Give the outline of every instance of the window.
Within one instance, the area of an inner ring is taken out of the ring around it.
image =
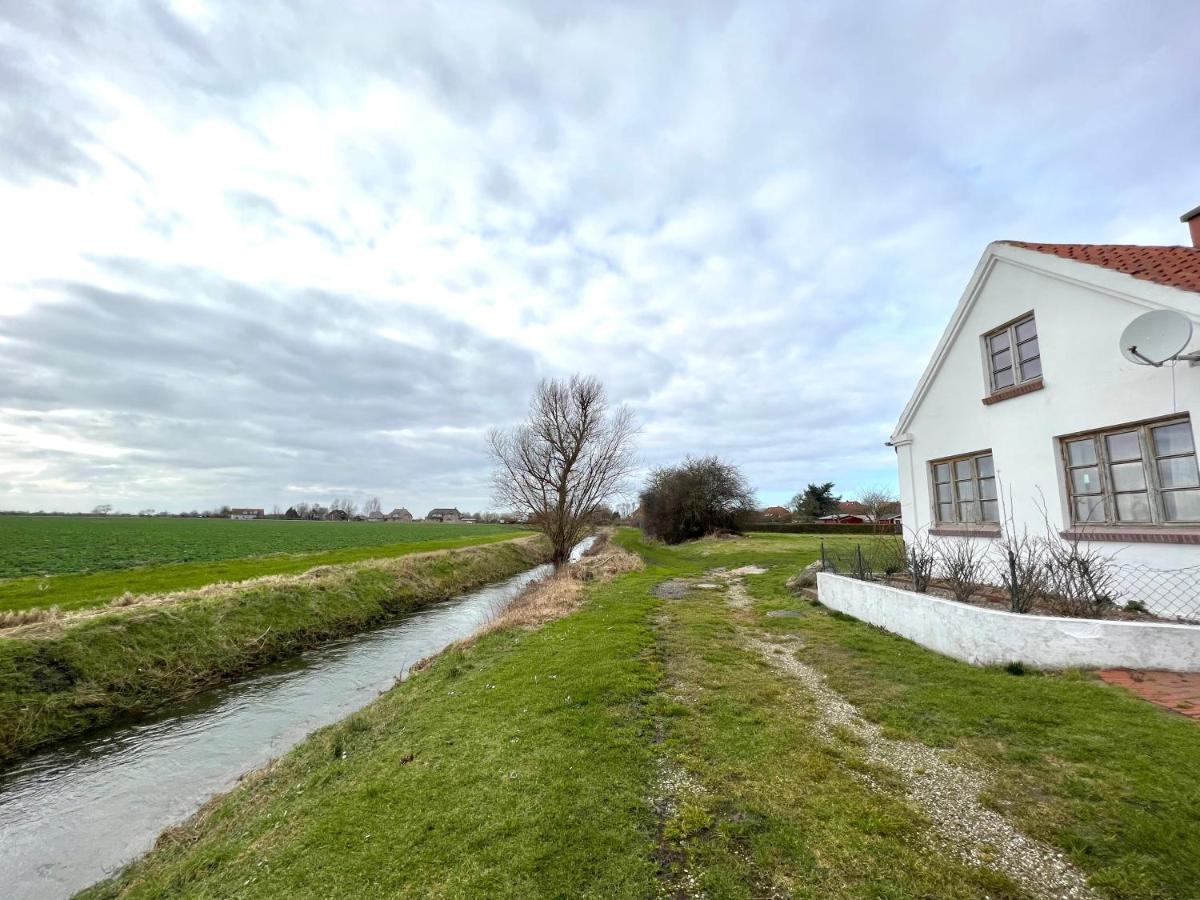
[[[1039,344],[1034,318],[1031,314],[984,336],[989,367],[991,386],[993,392],[1034,380],[1042,375]]]
[[[1073,522],[1077,524],[1167,524],[1200,522],[1200,480],[1190,418],[1185,418],[1133,425],[1061,440]]]
[[[939,524],[960,523],[1000,523],[993,459],[990,451],[930,463],[933,483],[935,519]]]

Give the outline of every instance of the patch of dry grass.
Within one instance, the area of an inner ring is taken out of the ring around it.
[[[57,620],[63,617],[63,611],[57,605],[46,608],[35,608],[0,612],[0,629],[11,628]]]
[[[485,634],[509,628],[532,628],[563,617],[578,609],[584,601],[584,584],[590,582],[606,582],[622,574],[643,569],[644,563],[641,557],[611,542],[609,532],[602,532],[594,544],[581,559],[573,563],[565,570],[533,583],[501,612],[478,631],[457,646],[468,647]]]

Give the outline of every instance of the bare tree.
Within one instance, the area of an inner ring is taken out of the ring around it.
[[[857,501],[863,508],[864,513],[869,517],[876,533],[887,529],[882,520],[886,517],[895,513],[899,502],[896,496],[891,490],[884,488],[868,488],[860,491],[857,497]]]
[[[373,513],[382,513],[382,506],[380,498],[376,496],[366,502],[363,510],[364,514],[369,516]]]
[[[104,516],[109,515],[112,511],[114,507],[110,504],[101,504],[93,508],[92,513],[94,515]]]
[[[567,563],[571,549],[588,530],[593,512],[620,492],[634,470],[633,439],[636,429],[631,411],[622,406],[610,411],[604,387],[597,378],[574,375],[568,380],[544,380],[537,386],[526,422],[511,429],[493,429],[489,435],[489,451],[494,464],[493,483],[497,504],[524,514],[545,533],[553,545],[553,561],[557,567]]]

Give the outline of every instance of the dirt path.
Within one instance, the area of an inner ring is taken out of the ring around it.
[[[978,799],[988,784],[985,774],[948,761],[946,752],[912,741],[894,740],[883,736],[879,725],[865,720],[856,707],[827,685],[823,674],[797,659],[793,650],[802,645],[800,638],[757,634],[744,627],[738,628],[744,647],[759,654],[773,669],[801,684],[811,697],[818,715],[816,731],[823,740],[838,744],[848,732],[867,761],[895,772],[905,784],[907,796],[932,822],[939,842],[968,864],[998,870],[1035,896],[1046,898],[1095,898],[1082,874],[1057,851],[1024,835],[1000,814],[983,806]],[[751,603],[742,576],[756,573],[748,569],[709,573],[727,585],[727,603],[736,610],[746,611]],[[883,791],[883,787],[864,776],[873,789]]]

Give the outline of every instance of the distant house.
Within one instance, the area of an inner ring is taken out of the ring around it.
[[[398,522],[409,522],[413,521],[413,515],[405,508],[396,508],[386,515],[387,521]]]
[[[263,518],[265,513],[263,508],[231,508],[229,514],[229,519],[244,520],[250,520]]]
[[[426,517],[426,521],[449,522],[457,522],[462,519],[462,515],[457,508],[437,508],[430,510]]]
[[[779,506],[771,506],[761,511],[763,518],[774,521],[787,521],[791,519],[791,511],[785,507]]]
[[[349,513],[341,509],[334,509],[329,511],[325,514],[324,518],[329,521],[346,521],[350,519]]]
[[[317,505],[310,508],[307,518],[311,520],[324,520],[328,517],[329,511],[327,508]]]
[[[826,525],[870,524],[870,517],[864,514],[846,513],[836,513],[817,518],[818,523]]]
[[[385,517],[381,510],[371,510],[366,517],[368,521],[384,521]]]

